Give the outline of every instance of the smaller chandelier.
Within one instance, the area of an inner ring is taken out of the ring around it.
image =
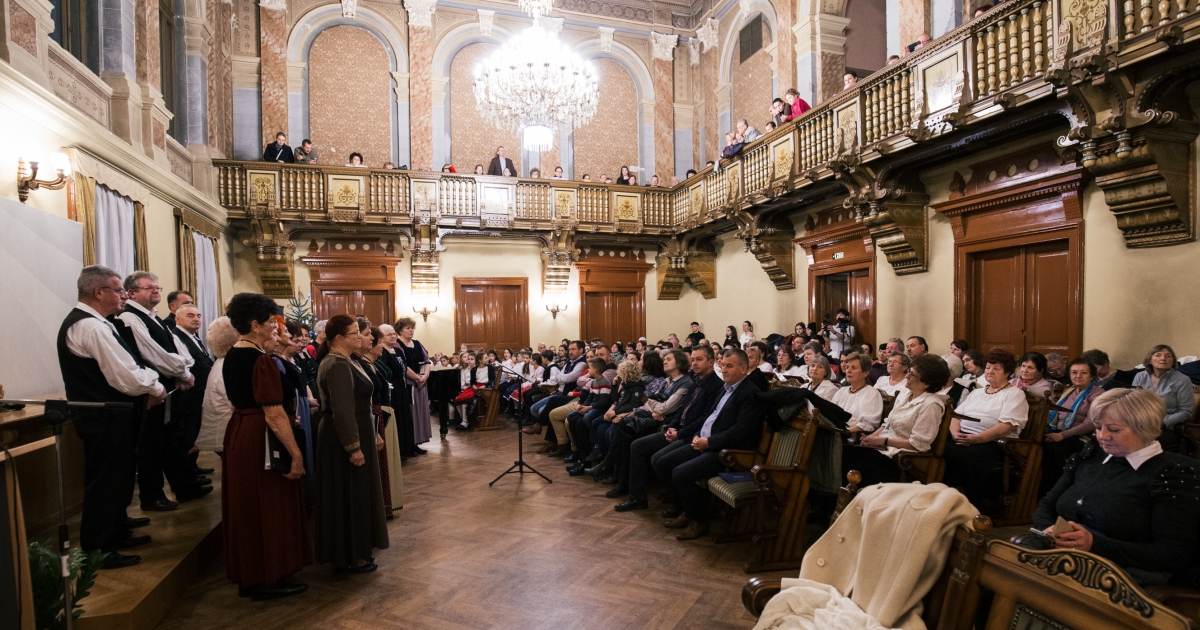
[[[540,26],[535,16],[534,24],[507,42],[476,69],[475,96],[481,112],[494,127],[523,132],[523,147],[531,152],[551,149],[558,124],[565,124],[577,128],[589,122],[595,114],[598,95],[598,78],[594,67],[561,42],[555,34]]]
[[[535,18],[540,15],[548,15],[552,8],[553,0],[518,0],[518,5],[521,10],[534,16]]]

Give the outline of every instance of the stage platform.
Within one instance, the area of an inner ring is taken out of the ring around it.
[[[149,534],[153,539],[150,544],[124,553],[141,555],[142,561],[137,565],[123,569],[100,571],[89,596],[81,602],[85,613],[76,621],[75,630],[150,630],[156,626],[181,595],[221,552],[220,460],[214,453],[204,453],[200,458],[200,466],[218,470],[212,475],[215,491],[204,498],[180,505],[175,511],[143,513],[137,507],[137,498],[128,513],[132,517],[148,516],[152,522],[148,527],[135,530],[136,534]],[[73,544],[77,545],[79,515],[70,520]],[[42,532],[30,540],[45,540],[49,534]]]

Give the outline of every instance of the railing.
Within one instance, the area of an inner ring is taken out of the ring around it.
[[[719,219],[731,205],[757,203],[774,182],[789,180],[789,187],[803,187],[834,177],[830,162],[850,152],[865,163],[927,141],[950,128],[1001,114],[1005,108],[1031,100],[1054,98],[1055,91],[1045,78],[1052,64],[1086,52],[1103,40],[1104,33],[1115,33],[1109,52],[1133,51],[1134,55],[1172,54],[1146,45],[1179,36],[1159,29],[1182,19],[1191,34],[1200,22],[1198,0],[1107,0],[1109,4],[1081,8],[1077,2],[1045,0],[1009,0],[858,83],[765,137],[747,145],[738,156],[721,160],[717,168],[704,170],[673,189],[620,186],[558,180],[538,180],[218,160],[220,204],[235,211],[273,202],[280,211],[301,213],[313,222],[321,212],[347,209],[343,194],[336,205],[329,188],[336,177],[339,192],[349,179],[363,181],[357,213],[338,212],[338,220],[391,221],[385,215],[409,215],[415,202],[460,225],[484,224],[481,200],[488,199],[487,224],[492,227],[498,199],[507,199],[509,218],[525,222],[521,227],[550,228],[550,222],[566,218],[593,229],[630,230],[635,225],[656,230],[691,227]],[[630,217],[624,198],[631,193],[639,198],[640,217]],[[277,173],[269,183],[256,180],[263,173]],[[1068,23],[1072,33],[1058,33]],[[1056,51],[1060,41],[1071,47]]]

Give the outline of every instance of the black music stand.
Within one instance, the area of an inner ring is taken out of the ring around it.
[[[523,475],[530,472],[539,476],[549,483],[553,483],[550,479],[526,463],[523,458],[523,437],[524,433],[518,424],[518,459],[506,470],[489,483],[489,487],[498,481],[506,475],[512,473]],[[509,373],[521,380],[533,384],[532,380],[517,372],[501,365],[501,370]],[[518,405],[522,404],[518,401]]]

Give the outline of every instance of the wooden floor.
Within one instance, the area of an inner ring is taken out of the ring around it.
[[[755,620],[741,607],[740,591],[747,578],[740,566],[752,552],[750,543],[715,544],[708,538],[681,544],[661,523],[653,490],[650,510],[619,514],[611,508],[618,501],[602,496],[610,487],[585,477],[569,478],[560,460],[528,453],[527,461],[555,482],[551,485],[535,475],[508,475],[489,488],[488,482],[514,462],[517,434],[511,423],[498,432],[451,433],[448,439],[423,445],[431,454],[406,461],[403,471],[407,503],[389,525],[391,548],[377,552],[378,573],[358,576],[337,576],[329,565],[311,565],[297,576],[311,587],[304,596],[259,604],[237,597],[236,587],[226,580],[224,563],[219,557],[171,609],[157,627],[167,629],[253,628],[257,629],[334,628],[361,629],[471,628],[751,628]],[[525,444],[541,445],[540,435]]]

